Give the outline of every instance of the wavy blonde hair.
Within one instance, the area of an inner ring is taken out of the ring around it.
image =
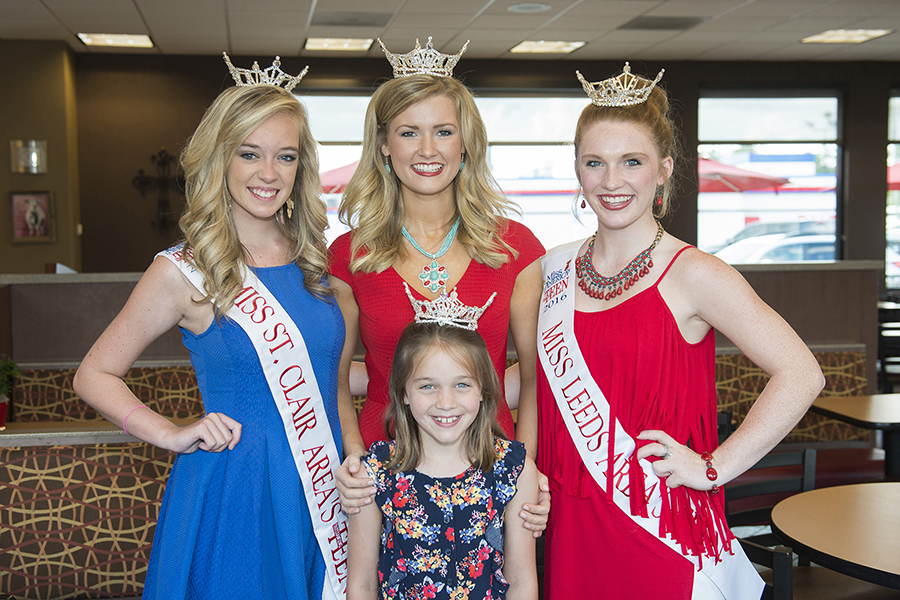
[[[242,142],[267,119],[277,114],[284,114],[294,121],[300,131],[297,170],[293,189],[294,211],[289,220],[284,207],[277,218],[278,226],[290,245],[290,256],[303,272],[305,288],[322,299],[330,297],[330,289],[321,282],[327,269],[327,252],[324,230],[327,226],[326,208],[321,200],[317,148],[311,134],[305,109],[293,95],[282,88],[267,84],[249,87],[234,87],[223,91],[208,109],[180,157],[186,180],[186,208],[179,224],[184,235],[186,255],[192,254],[191,263],[204,275],[205,301],[213,300],[217,315],[224,313],[231,305],[242,287],[243,273],[247,266],[246,256],[233,221],[231,205],[232,199],[226,183],[228,166]]]
[[[488,143],[486,129],[471,93],[464,85],[452,78],[429,75],[414,75],[388,81],[375,92],[367,108],[365,119],[363,149],[359,165],[347,186],[340,205],[340,219],[353,229],[350,268],[351,272],[380,272],[392,265],[402,255],[402,234],[403,206],[399,179],[387,169],[381,149],[386,142],[388,124],[412,105],[435,96],[445,96],[453,102],[457,110],[465,153],[465,165],[454,180],[456,211],[461,220],[457,238],[475,261],[496,268],[518,255],[501,237],[507,226],[506,214],[519,209],[502,194],[488,167],[487,152]]]
[[[669,114],[669,100],[665,91],[658,86],[653,89],[646,102],[632,106],[614,107],[602,107],[591,104],[584,108],[578,120],[574,142],[576,158],[583,133],[592,124],[603,121],[638,123],[644,125],[648,130],[661,159],[671,157],[676,162],[679,158],[678,140],[675,135],[675,126]],[[674,193],[675,183],[670,176],[663,185],[663,197],[661,205],[653,204],[654,215],[658,218],[664,217],[670,206],[671,197]]]
[[[444,351],[462,364],[481,389],[481,399],[478,413],[466,432],[463,442],[466,456],[474,465],[485,471],[491,468],[496,460],[495,438],[507,439],[496,418],[502,395],[499,379],[482,336],[475,331],[432,323],[412,323],[407,325],[397,345],[393,361],[389,384],[390,402],[384,416],[385,429],[395,440],[395,447],[386,467],[394,472],[416,469],[423,458],[419,428],[410,407],[406,402],[407,386],[415,371],[419,360],[432,350]]]

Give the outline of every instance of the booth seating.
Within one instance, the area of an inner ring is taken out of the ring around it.
[[[884,479],[884,452],[873,447],[871,431],[809,412],[802,419],[781,444],[782,449],[795,449],[814,446],[817,450],[816,485],[820,487],[877,481]],[[719,411],[731,412],[734,428],[741,423],[752,405],[763,389],[768,379],[764,372],[741,354],[719,355],[716,360],[716,381]],[[821,396],[853,396],[867,394],[866,357],[864,352],[834,351],[832,352],[813,352],[825,375],[826,384]],[[752,481],[755,474],[751,471],[738,478],[745,482]]]
[[[144,443],[0,447],[0,589],[17,599],[39,599],[133,597],[141,594],[163,491],[174,460],[174,454]],[[23,369],[14,386],[10,421],[23,422],[99,420],[103,418],[72,391],[74,369]],[[198,418],[204,413],[194,373],[190,366],[132,368],[124,380],[144,404],[171,418]]]
[[[84,599],[139,596],[148,564],[154,529],[165,484],[175,455],[143,443],[0,447],[0,591],[19,599]],[[72,390],[73,369],[24,369],[13,389],[11,420],[21,422],[101,420]],[[144,403],[171,418],[199,418],[204,412],[191,366],[133,367],[124,380]],[[836,483],[849,473],[883,475],[883,466],[871,459],[870,433],[817,415],[807,415],[786,440],[793,443],[855,446],[856,457],[843,454],[830,478]],[[739,354],[718,356],[716,366],[719,402],[721,410],[730,410],[739,424],[766,382],[765,375]],[[859,352],[827,352],[816,354],[828,380],[825,395],[852,395],[866,393],[865,353]],[[818,486],[829,485],[827,452],[846,452],[839,448],[819,451]],[[358,409],[364,399],[355,398]]]

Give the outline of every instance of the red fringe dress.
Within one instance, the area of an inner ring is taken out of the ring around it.
[[[545,600],[562,600],[572,598],[643,598],[690,599],[693,579],[693,565],[636,524],[607,497],[586,470],[561,417],[542,369],[538,366],[539,444],[538,467],[549,477],[553,501],[546,535]],[[590,371],[611,405],[611,413],[632,438],[647,428],[662,430],[699,453],[716,448],[715,338],[713,330],[697,345],[686,342],[657,287],[678,254],[656,283],[620,304],[600,312],[575,312],[574,333]],[[702,561],[717,559],[703,549],[714,548],[722,535],[728,548],[732,537],[725,524],[723,497],[681,487],[668,490],[662,478],[663,512],[660,525],[671,531],[684,553],[703,554]],[[692,519],[690,505],[700,507],[698,521]],[[726,552],[719,559],[736,559]],[[632,499],[643,497],[632,493]]]

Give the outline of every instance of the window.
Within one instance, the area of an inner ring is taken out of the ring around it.
[[[838,99],[834,93],[805,93],[796,95],[789,94],[753,97],[749,95],[708,94],[701,98],[699,106],[698,247],[709,252],[722,252],[721,257],[730,262],[790,262],[808,260],[833,260],[835,256],[835,228],[837,209],[837,167],[839,154]],[[744,252],[738,250],[749,245],[743,239],[767,235],[770,247],[766,252]],[[724,247],[739,243],[738,249],[723,251]],[[823,243],[822,235],[831,235]],[[779,240],[769,237],[776,234],[780,236]]]
[[[886,202],[886,236],[887,244],[885,262],[885,281],[887,289],[900,289],[900,90],[889,100],[889,143],[887,151],[887,174],[888,190]]]
[[[482,96],[476,91],[476,103],[485,122],[489,137],[488,156],[492,173],[505,194],[522,209],[522,216],[510,215],[524,222],[547,248],[588,236],[595,228],[595,218],[589,209],[580,209],[574,200],[578,186],[574,171],[574,152],[572,142],[578,117],[587,103],[585,96],[504,96]],[[307,95],[299,98],[309,112],[312,132],[319,145],[320,170],[324,173],[347,166],[360,158],[365,111],[370,98],[366,96],[324,95]],[[348,229],[339,220],[337,214],[341,188],[337,187],[334,193],[324,193],[331,227],[326,233],[329,242]]]
[[[489,138],[489,159],[492,172],[504,193],[522,209],[522,219],[547,249],[590,235],[596,229],[596,219],[590,209],[581,209],[576,202],[576,194],[579,189],[574,170],[575,157],[572,142],[578,117],[589,101],[581,93],[572,97],[484,97],[476,95],[476,103],[485,122]]]

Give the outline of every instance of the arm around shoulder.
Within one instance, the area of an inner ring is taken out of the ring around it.
[[[537,452],[537,404],[536,397],[537,327],[542,281],[540,259],[536,259],[517,276],[510,302],[510,330],[518,358],[519,372],[518,414],[516,426],[516,438],[525,444],[529,455],[534,458]]]
[[[329,284],[333,289],[345,322],[346,338],[340,361],[338,379],[338,405],[344,454],[344,460],[336,474],[336,483],[344,511],[349,515],[355,514],[364,505],[370,503],[375,491],[374,484],[361,467],[360,459],[366,452],[351,394],[351,371],[359,330],[359,310],[350,285],[333,275],[329,275]]]

